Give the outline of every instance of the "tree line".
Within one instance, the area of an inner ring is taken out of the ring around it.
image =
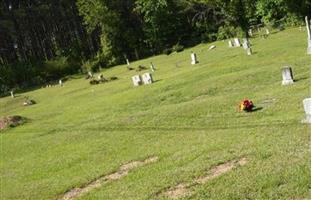
[[[237,36],[248,37],[248,31],[251,26],[262,23],[271,26],[278,26],[278,21],[282,19],[283,25],[293,25],[302,24],[304,16],[310,14],[311,4],[310,0],[0,0],[0,95],[14,88],[25,88],[55,80],[67,75],[79,72],[91,71],[124,63],[126,58],[134,60],[157,54],[167,53],[200,43],[213,41]]]

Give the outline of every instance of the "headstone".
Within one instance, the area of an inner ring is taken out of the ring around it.
[[[142,75],[143,83],[146,85],[154,83],[153,82],[153,78],[151,74],[150,73],[146,73]]]
[[[198,63],[197,57],[195,53],[191,53],[191,64],[194,65]]]
[[[153,73],[155,70],[156,70],[154,65],[151,61],[150,68]]]
[[[12,91],[9,93],[11,94],[11,98],[15,98],[14,92]]]
[[[269,35],[270,33],[269,29],[266,28],[266,35]]]
[[[93,75],[91,71],[89,71],[88,74],[90,78],[93,78]]]
[[[311,98],[308,98],[303,100],[304,109],[306,116],[306,117],[303,121],[303,123],[311,123]]]
[[[130,66],[130,63],[128,59],[126,59],[127,66]]]
[[[283,80],[282,81],[282,85],[289,85],[294,83],[293,75],[292,70],[290,67],[286,67],[282,69],[282,76]]]
[[[249,29],[248,33],[250,37],[253,37],[253,33],[252,29]]]
[[[209,47],[209,50],[212,50],[216,48],[216,47],[217,46],[213,45]]]
[[[234,38],[234,46],[236,47],[240,47],[241,45],[240,40],[238,38]]]
[[[63,87],[63,83],[62,80],[59,80],[59,84],[62,88]]]
[[[132,79],[134,86],[138,86],[142,84],[142,80],[140,75],[136,75],[132,77]]]
[[[246,50],[251,47],[250,46],[249,42],[247,38],[244,38],[243,40],[243,44],[242,45],[245,50]]]
[[[310,26],[311,22],[311,20],[310,22],[307,16],[305,18],[307,30],[308,38],[308,46],[307,53],[310,54],[311,54],[311,24]]]
[[[230,48],[234,47],[234,45],[232,41],[233,40],[230,40],[228,41],[229,47]]]
[[[250,55],[248,56],[252,55],[252,49],[251,48],[247,48],[246,51],[247,51],[247,55]]]

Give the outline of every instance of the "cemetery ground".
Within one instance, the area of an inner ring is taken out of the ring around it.
[[[138,162],[120,178],[103,184],[73,199],[164,199],[173,197],[167,195],[173,188],[181,184],[187,185],[187,192],[179,197],[187,199],[311,199],[311,125],[300,123],[304,116],[302,100],[311,96],[311,57],[306,52],[306,32],[296,28],[272,34],[266,39],[258,38],[251,39],[254,55],[248,56],[243,48],[228,48],[228,42],[219,41],[212,44],[203,44],[179,53],[158,56],[131,63],[132,68],[141,65],[149,67],[151,61],[157,69],[153,75],[156,83],[133,88],[131,77],[141,72],[128,71],[125,65],[102,71],[104,77],[117,76],[119,80],[109,83],[92,86],[80,75],[73,76],[61,87],[44,88],[17,95],[15,99],[8,97],[0,99],[0,116],[19,115],[28,118],[27,124],[0,132],[1,146],[1,161],[0,165],[1,187],[0,193],[1,199],[62,199],[65,193],[75,188],[82,188],[101,178],[118,171],[120,167],[133,161]],[[282,86],[281,68],[285,66],[291,66],[296,81],[294,85]],[[238,112],[238,103],[245,98],[251,99],[259,110],[251,113]],[[21,106],[25,95],[36,101],[35,105],[28,107]],[[196,65],[191,65],[190,55],[191,51],[196,52],[200,62]],[[154,162],[142,165],[145,160],[154,157],[158,158]],[[210,45],[217,45],[216,49],[209,51]],[[209,176],[202,181],[204,176]]]

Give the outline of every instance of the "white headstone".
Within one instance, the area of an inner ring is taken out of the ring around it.
[[[286,67],[282,69],[282,76],[283,80],[282,81],[282,85],[289,85],[294,83],[292,69],[290,67]]]
[[[89,71],[88,74],[90,78],[93,78],[93,76],[92,72]]]
[[[253,32],[252,29],[249,29],[248,33],[250,37],[251,36],[252,37],[253,36]]]
[[[142,84],[142,80],[140,75],[136,75],[132,77],[132,79],[134,86],[138,86]]]
[[[247,48],[246,51],[247,51],[247,55],[250,55],[248,56],[252,55],[252,49],[251,48]]]
[[[150,73],[146,73],[142,75],[143,83],[146,85],[154,83],[153,82],[153,78],[151,74]]]
[[[249,42],[247,38],[244,38],[243,40],[243,44],[242,45],[245,50],[248,50],[246,49],[250,48]]]
[[[213,45],[209,47],[209,50],[212,50],[216,48],[216,47],[217,46]]]
[[[238,38],[234,38],[234,46],[236,47],[240,47],[241,45],[240,40]]]
[[[10,93],[12,98],[15,98],[14,92],[12,90]]]
[[[195,53],[191,53],[191,64],[194,65],[198,63],[197,57]]]
[[[130,63],[128,59],[126,59],[127,66],[130,66]]]
[[[59,84],[62,88],[63,87],[63,83],[62,80],[59,80]]]
[[[230,40],[228,41],[229,47],[230,48],[234,47],[234,45],[232,41],[233,40]]]
[[[154,65],[151,61],[150,68],[153,73],[155,70],[156,70]]]
[[[270,33],[269,29],[266,28],[266,35],[269,35]]]
[[[311,123],[311,98],[308,98],[303,100],[304,109],[306,116],[305,120],[303,120],[303,123]]]
[[[311,24],[310,26],[311,22],[311,20],[310,22],[307,16],[305,18],[307,30],[308,38],[308,46],[307,53],[310,54],[311,54]]]

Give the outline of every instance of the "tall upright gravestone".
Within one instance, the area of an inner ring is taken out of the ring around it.
[[[303,102],[305,112],[306,116],[306,118],[301,122],[306,123],[311,123],[311,98],[306,98],[308,99],[304,99]]]
[[[283,80],[282,81],[282,85],[289,85],[294,83],[292,68],[290,67],[286,67],[282,69],[282,76]]]
[[[307,30],[308,38],[308,48],[307,53],[311,55],[311,24],[310,26],[311,20],[310,22],[307,16],[305,18]]]

